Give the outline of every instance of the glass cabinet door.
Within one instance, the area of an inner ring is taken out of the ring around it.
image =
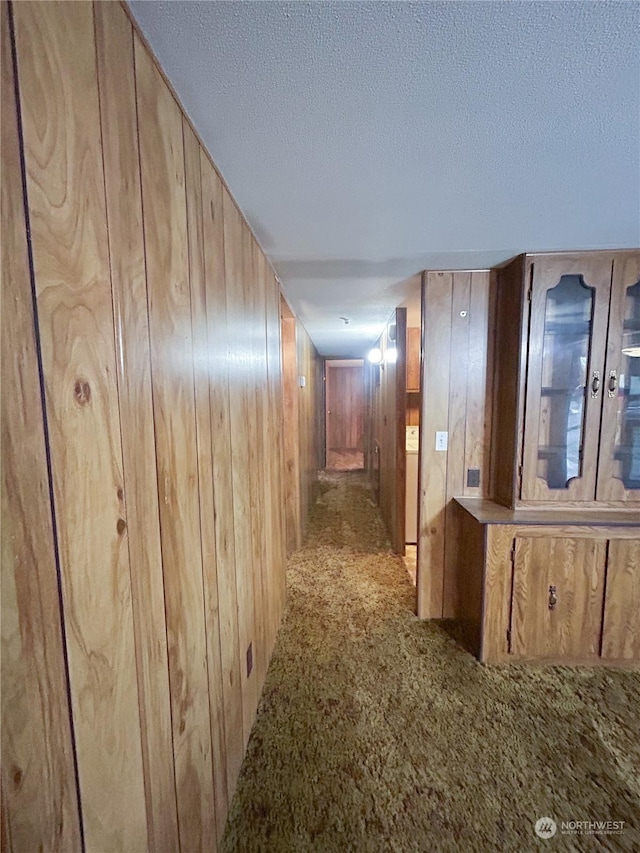
[[[533,271],[523,458],[522,501],[556,500],[583,501],[595,499],[600,412],[604,382],[602,374],[611,276],[612,260],[598,257],[573,261],[569,258],[539,256],[533,258]]]
[[[604,501],[621,501],[640,500],[640,256],[629,255],[615,262],[604,386],[603,420],[597,498]]]

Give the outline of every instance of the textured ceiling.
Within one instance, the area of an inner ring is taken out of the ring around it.
[[[393,308],[408,297],[413,275],[422,269],[486,267],[522,251],[631,247],[640,244],[640,4],[603,2],[135,2],[131,9],[224,178],[278,272],[287,298],[322,354],[358,356],[374,341]]]

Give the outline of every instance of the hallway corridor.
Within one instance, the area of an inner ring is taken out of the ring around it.
[[[291,557],[288,570],[288,604],[230,814],[222,849],[228,853],[271,851],[286,853],[382,853],[389,851],[534,851],[541,847],[533,826],[542,815],[555,818],[559,830],[549,850],[638,849],[640,844],[640,724],[637,707],[640,673],[613,669],[525,666],[483,667],[456,642],[454,627],[417,621],[413,611],[415,594],[401,558],[393,556],[363,473],[324,473],[320,477],[304,547]],[[625,821],[622,834],[596,837],[561,836],[560,821],[588,820]]]

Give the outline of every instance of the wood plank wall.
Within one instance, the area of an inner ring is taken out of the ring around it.
[[[303,539],[306,532],[308,516],[314,496],[313,486],[317,479],[318,471],[323,465],[323,423],[324,417],[323,364],[306,330],[299,320],[296,333],[299,371],[305,379],[305,386],[299,389],[299,444],[301,491],[301,532]]]
[[[285,602],[285,534],[279,289],[273,271],[120,3],[2,3],[2,97],[3,389],[2,448],[2,785],[4,850],[177,851],[215,850],[222,834]],[[308,382],[300,401],[301,491],[304,506],[315,474],[316,369],[311,343],[302,337],[300,361]]]
[[[381,512],[389,533],[393,550],[402,556],[405,552],[405,487],[406,465],[405,439],[406,397],[406,308],[398,308],[384,330],[376,346],[380,348],[383,360],[380,367],[365,361],[365,464],[370,477],[374,480]],[[388,352],[395,349],[397,354],[395,361],[388,359]]]
[[[322,362],[305,328],[294,315],[285,299],[281,297],[280,307],[282,331],[282,366],[283,386],[285,506],[286,547],[287,555],[301,547],[313,496],[313,484],[317,478],[317,472],[323,465],[323,397]],[[304,377],[305,384],[301,388],[300,377]]]
[[[417,597],[419,618],[453,618],[458,616],[459,580],[457,575],[458,547],[452,498],[456,496],[490,496],[490,453],[493,356],[493,330],[491,322],[495,293],[494,279],[488,271],[425,272],[423,276],[423,363],[420,429],[420,463]],[[448,449],[444,451],[434,449],[438,431],[448,432]],[[479,486],[470,485],[469,469],[479,471]]]

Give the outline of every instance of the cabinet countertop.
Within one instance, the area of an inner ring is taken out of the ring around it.
[[[544,509],[536,509],[526,508],[514,510],[486,498],[468,498],[460,497],[454,499],[458,504],[481,524],[528,525],[545,525],[604,526],[637,527],[640,535],[640,509],[578,509],[574,508],[564,509],[560,506]]]

